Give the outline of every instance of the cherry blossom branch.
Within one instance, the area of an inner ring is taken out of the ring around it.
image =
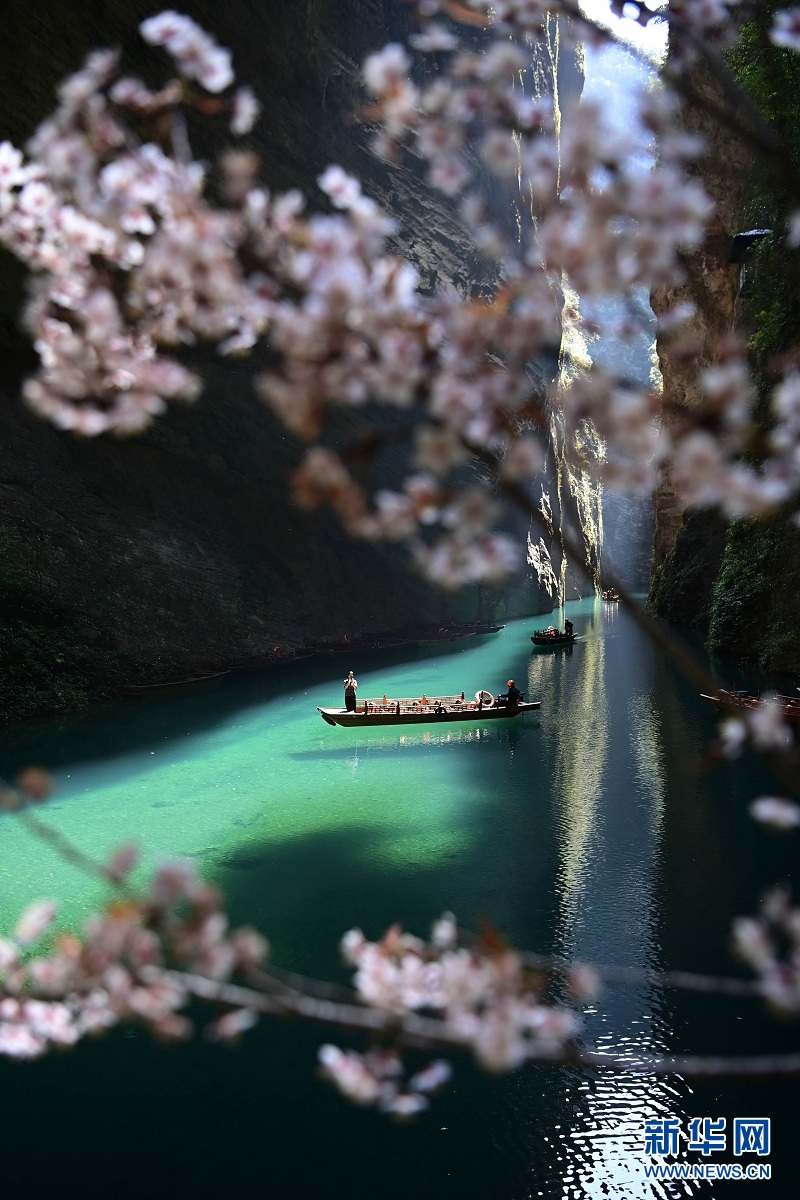
[[[388,1035],[413,1048],[430,1051],[466,1051],[470,1049],[467,1039],[449,1029],[442,1020],[406,1013],[400,1014],[298,994],[278,998],[253,989],[221,983],[197,975],[146,968],[140,974],[146,983],[171,983],[200,999],[258,1012],[266,1016],[296,1016],[314,1024],[332,1026],[341,1031]],[[559,1048],[528,1048],[524,1060],[527,1065],[574,1066],[597,1068],[620,1073],[713,1078],[732,1077],[786,1077],[800,1074],[800,1054],[744,1056],[674,1056],[659,1058],[641,1057],[633,1059],[579,1047]],[[703,977],[686,976],[694,981]],[[708,981],[731,983],[740,981]],[[728,994],[747,994],[733,991]]]
[[[325,1044],[319,1054],[323,1073],[350,1099],[405,1118],[428,1106],[427,1094],[446,1082],[451,1068],[440,1060],[406,1077],[402,1049],[470,1052],[484,1068],[497,1073],[527,1065],[571,1065],[624,1072],[755,1077],[797,1073],[800,1056],[628,1059],[582,1047],[578,1012],[546,999],[548,989],[565,986],[578,1002],[597,988],[601,977],[611,981],[762,998],[790,1013],[800,1010],[800,975],[795,958],[783,948],[800,937],[799,910],[791,908],[787,892],[778,891],[766,898],[760,917],[734,923],[737,948],[761,977],[755,984],[678,972],[640,972],[610,967],[596,968],[514,951],[489,925],[466,945],[450,913],[434,925],[428,944],[394,926],[379,943],[369,943],[360,930],[351,930],[342,941],[343,956],[356,967],[355,992],[307,977],[260,966],[268,944],[254,929],[229,930],[219,893],[197,878],[189,864],[165,863],[142,895],[130,893],[87,922],[82,937],[62,934],[49,955],[24,956],[48,931],[58,908],[52,901],[37,901],[23,913],[11,939],[0,937],[0,1054],[32,1059],[55,1045],[73,1044],[88,1033],[125,1021],[141,1020],[163,1038],[190,1037],[193,1025],[181,1011],[193,997],[226,1009],[205,1028],[210,1040],[236,1040],[261,1017],[293,1017],[381,1040],[382,1045],[363,1054]],[[101,866],[26,810],[20,815],[31,832],[88,875],[122,883],[135,863],[128,847],[112,857],[113,869]],[[40,774],[33,773],[30,786],[42,791]]]

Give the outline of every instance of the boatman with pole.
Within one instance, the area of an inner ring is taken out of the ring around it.
[[[344,689],[345,707],[348,712],[356,712],[356,693],[358,685],[357,681],[354,677],[352,670],[349,670],[347,678],[343,681]]]

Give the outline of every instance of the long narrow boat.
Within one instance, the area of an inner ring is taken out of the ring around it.
[[[318,707],[319,713],[328,724],[352,728],[397,725],[475,721],[511,718],[526,712],[538,711],[541,706],[541,701],[523,702],[512,706],[501,704],[487,691],[479,691],[473,701],[464,700],[463,695],[449,696],[398,698],[369,698],[359,702],[355,712],[340,708]]]
[[[722,711],[729,711],[733,708],[739,708],[751,711],[757,711],[762,703],[761,698],[742,690],[730,691],[720,688],[715,696],[700,693],[701,697]],[[782,703],[784,720],[794,724],[800,725],[800,697],[793,697],[778,695],[777,700]]]
[[[545,646],[552,647],[566,645],[571,645],[577,640],[577,636],[573,633],[568,634],[564,632],[556,630],[552,632],[548,630],[537,630],[531,637],[531,641],[538,646]]]
[[[476,636],[475,631],[456,631],[446,630],[434,637],[417,639],[415,644],[419,647],[425,647],[433,645],[441,645],[470,639]]]
[[[172,690],[183,690],[201,684],[205,684],[231,674],[230,669],[218,672],[197,674],[190,677],[149,684],[133,685],[127,685],[121,688],[124,695],[142,696],[159,695]]]

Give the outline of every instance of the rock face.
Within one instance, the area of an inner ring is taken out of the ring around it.
[[[449,617],[506,616],[547,610],[565,594],[541,585],[533,567],[503,594],[477,596],[474,590],[446,601],[409,572],[404,553],[351,541],[332,520],[298,511],[287,495],[286,473],[297,461],[300,449],[253,396],[248,367],[209,361],[203,397],[192,410],[174,410],[146,435],[123,444],[80,441],[61,435],[27,413],[17,399],[20,380],[30,367],[30,352],[13,325],[21,300],[21,274],[6,254],[0,260],[0,344],[3,354],[0,466],[0,531],[5,549],[0,575],[0,618],[21,585],[35,592],[48,624],[61,630],[62,675],[78,672],[83,695],[100,694],[124,677],[157,679],[189,666],[213,667],[267,654],[275,644],[299,644],[309,637],[338,637]],[[195,0],[179,6],[233,50],[238,78],[255,86],[265,110],[256,139],[270,186],[313,194],[316,176],[332,160],[363,176],[372,195],[401,218],[403,247],[430,285],[444,279],[464,288],[487,278],[487,268],[473,256],[450,206],[431,197],[413,166],[390,174],[366,152],[360,131],[347,116],[359,106],[358,69],[365,52],[405,33],[411,9],[393,0],[238,0],[222,7]],[[53,89],[94,47],[117,44],[134,50],[125,65],[147,77],[146,57],[138,64],[135,27],[158,8],[149,0],[119,0],[64,8],[62,0],[41,0],[33,13],[23,0],[7,0],[4,10],[3,136],[21,145],[52,106]],[[560,60],[556,23],[550,45],[538,66],[543,87],[556,81],[563,106],[579,96],[581,79],[578,57]],[[40,711],[54,704],[45,681],[32,688],[39,700],[14,712]],[[596,527],[589,536],[595,560],[600,551]]]
[[[800,534],[792,518],[784,513],[763,519],[727,522],[714,512],[685,512],[667,487],[656,499],[656,567],[649,603],[653,611],[668,620],[707,632],[710,649],[759,665],[772,672],[800,672]],[[781,318],[781,330],[770,344],[770,354],[782,349],[794,335],[796,324],[784,312],[786,276],[782,261],[778,276],[768,276],[776,286],[773,312],[740,301],[738,265],[729,261],[732,235],[748,228],[747,212],[756,183],[751,153],[698,109],[690,109],[687,124],[704,135],[709,150],[700,167],[703,181],[717,203],[718,217],[703,247],[686,255],[688,282],[679,294],[655,297],[657,308],[688,296],[697,307],[695,326],[699,333],[699,366],[714,362],[725,336],[733,332],[744,339],[756,331],[754,363],[758,372],[758,346],[771,319]],[[788,124],[797,98],[794,75],[786,83],[768,69],[773,52],[765,32],[762,39],[750,37],[747,43],[748,66],[766,78],[770,104]],[[703,407],[685,362],[672,358],[664,346],[659,346],[666,400],[676,406]],[[700,95],[714,101],[718,99],[713,83],[698,72],[693,81]],[[775,184],[775,213],[782,204]],[[773,378],[768,374],[761,385],[772,386]]]
[[[739,317],[737,267],[729,261],[733,236],[741,230],[753,154],[735,137],[717,124],[700,103],[687,103],[685,121],[687,131],[701,134],[707,147],[698,169],[704,185],[714,199],[717,212],[703,245],[684,251],[685,282],[679,287],[661,289],[651,297],[655,314],[688,300],[696,307],[692,325],[696,342],[693,355],[676,355],[663,340],[657,339],[657,350],[663,382],[665,412],[673,415],[667,421],[679,422],[681,408],[701,412],[705,402],[695,382],[699,369],[717,363],[726,338],[735,331]],[[725,523],[712,513],[688,513],[667,480],[655,496],[655,531],[653,553],[653,579],[649,604],[654,612],[667,619],[707,628],[713,589],[722,558]],[[713,105],[721,102],[717,83],[698,67],[692,81],[699,96]]]

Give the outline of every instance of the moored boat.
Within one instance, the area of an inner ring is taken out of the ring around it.
[[[498,632],[506,627],[502,624],[497,624],[487,621],[477,621],[475,622],[450,622],[450,628],[457,633],[466,632],[481,636],[488,634],[493,634]]]
[[[158,695],[172,690],[185,689],[196,685],[205,684],[231,674],[230,670],[223,671],[199,673],[189,677],[148,684],[127,685],[121,688],[123,694],[128,695],[141,696]]]
[[[542,706],[540,701],[522,701],[514,706],[501,703],[486,690],[477,692],[473,701],[466,700],[463,695],[449,696],[398,698],[369,698],[359,701],[355,712],[340,708],[318,707],[319,713],[328,724],[346,727],[376,727],[401,724],[444,723],[512,718],[526,712],[536,711]]]
[[[437,645],[470,639],[476,636],[475,631],[462,631],[447,629],[442,629],[435,637],[427,638],[420,638],[416,640],[417,647],[424,647],[432,645]]]
[[[762,706],[762,699],[758,696],[751,694],[745,690],[730,691],[725,689],[719,689],[715,696],[701,693],[701,697],[722,711],[728,711],[738,708],[750,711],[756,711]],[[800,725],[800,697],[777,695],[777,700],[782,704],[784,720],[790,723]]]

